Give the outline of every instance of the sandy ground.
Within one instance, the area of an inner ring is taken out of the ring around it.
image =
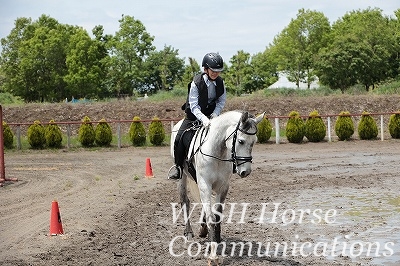
[[[179,202],[176,183],[165,178],[172,161],[169,155],[169,146],[140,148],[128,147],[120,149],[40,151],[7,151],[5,155],[6,177],[18,177],[19,182],[7,182],[0,190],[0,265],[208,265],[204,255],[205,241],[196,235],[190,249],[185,248],[181,236],[184,230],[182,218],[174,224],[172,203]],[[244,203],[249,203],[243,222],[238,213],[233,213],[232,223],[223,220],[222,237],[228,248],[222,265],[400,265],[400,228],[398,222],[400,217],[399,140],[356,141],[292,144],[257,144],[254,149],[253,173],[243,180],[234,175],[226,203],[238,203],[235,211],[240,212]],[[56,199],[59,205],[64,232],[63,236],[49,236],[51,202]],[[154,178],[145,178],[145,158],[151,159]],[[247,243],[242,253],[232,247],[233,243]],[[288,244],[286,252],[281,245],[275,257],[274,250],[276,243]],[[197,235],[199,227],[195,220],[193,227]],[[301,220],[300,212],[308,209],[310,214],[304,213]],[[271,244],[270,253],[266,252],[267,243]],[[265,215],[261,216],[262,206],[266,207]],[[257,245],[262,247],[261,252],[257,253]]]

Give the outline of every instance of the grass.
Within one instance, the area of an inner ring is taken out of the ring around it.
[[[70,143],[69,147],[71,150],[76,149],[84,148],[93,151],[100,150],[104,148],[109,148],[114,149],[112,148],[118,149],[118,139],[117,135],[113,135],[112,141],[109,147],[101,147],[95,145],[91,147],[83,147],[79,141],[77,136],[70,136]],[[26,135],[22,135],[20,140],[21,144],[20,150],[31,150],[30,144]],[[121,147],[133,146],[129,136],[129,134],[122,134],[121,137]],[[67,136],[63,135],[62,141],[60,149],[67,148]],[[162,146],[169,145],[170,141],[170,135],[166,133],[165,139],[163,142]],[[17,140],[15,135],[14,138],[14,149],[6,149],[6,151],[10,151],[17,150]],[[154,147],[147,138],[145,145],[141,147]],[[45,147],[44,149],[49,150],[60,150],[55,148],[49,148]]]

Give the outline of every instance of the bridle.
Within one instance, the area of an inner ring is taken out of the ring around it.
[[[225,140],[225,142],[232,137],[233,137],[232,142],[231,154],[231,158],[227,159],[219,158],[219,157],[208,154],[203,153],[201,149],[202,146],[205,140],[205,136],[207,135],[208,131],[208,129],[203,128],[200,138],[204,140],[201,142],[197,150],[194,154],[198,152],[199,150],[202,155],[209,157],[222,161],[232,162],[233,163],[234,171],[237,172],[237,167],[243,164],[248,162],[252,163],[252,156],[237,156],[236,149],[236,144],[238,132],[239,131],[247,135],[255,135],[257,132],[257,126],[255,131],[251,133],[241,128],[240,127],[240,122],[242,121],[239,121],[235,129]],[[204,132],[207,134],[203,137]],[[241,163],[238,162],[240,161]]]

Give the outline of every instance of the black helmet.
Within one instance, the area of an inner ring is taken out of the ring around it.
[[[217,53],[208,53],[203,57],[202,66],[203,67],[208,68],[215,72],[219,72],[223,71],[223,60],[221,56]]]

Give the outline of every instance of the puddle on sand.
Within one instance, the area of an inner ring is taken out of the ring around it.
[[[372,265],[399,265],[400,259],[400,198],[399,193],[390,189],[383,191],[377,191],[377,189],[365,189],[341,188],[327,190],[319,189],[307,190],[303,191],[301,195],[290,200],[290,208],[297,209],[321,209],[326,211],[332,209],[337,211],[335,222],[323,226],[329,226],[329,230],[321,230],[321,225],[309,224],[305,224],[301,225],[302,231],[299,235],[306,234],[316,242],[332,243],[332,240],[336,238],[342,243],[347,241],[347,245],[338,245],[335,253],[326,252],[331,255],[326,258],[334,260],[334,257],[340,255],[344,249],[345,254],[351,258],[353,262],[363,262],[367,261]],[[357,256],[351,256],[352,253]]]

